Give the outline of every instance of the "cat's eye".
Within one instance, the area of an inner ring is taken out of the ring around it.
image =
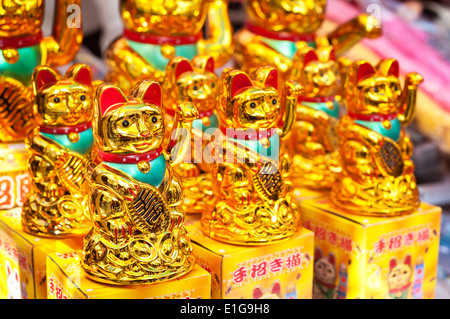
[[[278,103],[277,99],[273,99],[272,102],[273,105],[276,105]]]
[[[85,95],[81,95],[80,98],[81,101],[85,101],[86,100],[86,96]]]
[[[252,102],[251,104],[250,102],[250,108],[252,108],[252,109],[256,107],[256,103]]]
[[[152,123],[157,123],[158,122],[158,118],[154,116],[155,117],[152,117],[151,121],[152,119]]]
[[[130,123],[129,122],[128,120],[123,120],[122,122],[122,126],[126,128],[127,127],[128,127]]]
[[[379,92],[379,88],[378,87],[374,87],[374,92],[377,93]]]
[[[55,102],[53,103],[59,103],[60,102],[60,98],[56,97],[55,97],[53,101]]]
[[[194,91],[198,90],[198,86],[196,84],[194,87],[193,85],[193,90],[196,90]]]
[[[212,83],[211,86],[213,88],[215,88],[215,83]]]

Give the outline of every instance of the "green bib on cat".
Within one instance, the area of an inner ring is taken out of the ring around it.
[[[124,164],[120,163],[104,162],[106,164],[127,174],[137,180],[143,183],[151,185],[155,187],[159,187],[162,183],[164,179],[167,165],[165,157],[162,153],[156,158],[148,162],[151,166],[149,173],[142,173],[138,168],[137,164]]]
[[[201,130],[203,134],[208,129],[214,129],[218,128],[219,124],[218,116],[216,114],[212,114],[214,115],[209,116],[210,125],[209,126],[205,126],[202,120],[203,119],[197,119],[192,122],[192,128],[199,131]]]
[[[131,48],[148,62],[152,66],[157,70],[163,71],[168,63],[170,61],[164,57],[161,52],[161,45],[155,44],[150,44],[137,42],[127,39],[127,42]],[[175,51],[175,56],[179,56],[184,57],[191,60],[198,54],[198,50],[197,43],[192,44],[174,45]]]
[[[36,67],[41,64],[42,56],[41,52],[41,48],[39,44],[36,45],[17,49],[19,55],[19,59],[16,63],[12,64],[8,63],[4,58],[2,54],[0,54],[0,75],[18,80],[26,86],[28,86],[31,82],[31,77],[35,68]]]
[[[302,101],[301,104],[317,111],[321,111],[337,119],[339,119],[339,104],[336,100],[334,101],[333,102],[333,108],[329,108],[326,102],[310,102]]]
[[[52,134],[48,133],[40,132],[40,134],[54,141],[58,144],[65,148],[77,153],[81,155],[85,155],[89,153],[92,149],[94,142],[92,128],[91,128],[79,133],[79,140],[74,143],[70,141],[68,135],[64,134]]]
[[[266,37],[260,36],[262,39],[264,43],[275,49],[282,54],[290,59],[293,59],[298,49],[297,50],[296,42],[287,40],[281,40],[271,39]],[[318,47],[317,46],[314,40],[309,42],[307,42],[308,46],[314,48]]]
[[[395,119],[390,120],[391,127],[390,128],[386,128],[381,121],[373,121],[355,120],[355,123],[374,131],[381,135],[389,138],[395,141],[398,141],[400,137],[401,131],[401,124],[398,118],[393,118]]]

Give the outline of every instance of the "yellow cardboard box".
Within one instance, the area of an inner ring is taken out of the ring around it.
[[[23,299],[47,299],[46,282],[46,255],[51,252],[63,252],[81,247],[83,238],[79,237],[63,239],[53,239],[43,238],[31,235],[24,232],[20,222],[21,208],[17,208],[0,212],[0,298]]]
[[[330,192],[330,190],[316,190],[304,187],[295,187],[294,190],[293,194],[297,204],[300,205],[303,200],[311,199],[328,196]]]
[[[22,206],[30,190],[30,181],[28,173],[27,164],[29,152],[26,148],[24,143],[0,143],[0,210],[4,210]]]
[[[211,275],[206,271],[197,265],[187,274],[178,278],[164,282],[145,285],[129,286],[122,286],[110,285],[94,281],[88,278],[80,264],[79,255],[81,251],[71,251],[64,254],[55,253],[47,255],[47,271],[48,299],[209,299],[211,288]]]
[[[410,215],[395,217],[370,217],[344,213],[330,204],[327,197],[302,201],[301,205],[303,226],[315,232],[314,277],[313,298],[321,299],[370,298],[414,299],[433,298],[436,281],[440,231],[441,208],[425,204],[421,205],[417,211]]]
[[[194,247],[194,253],[197,263],[212,274],[212,299],[237,299],[241,298],[248,299],[270,298],[289,299],[310,299],[312,295],[312,263],[314,244],[314,236],[312,232],[304,228],[294,237],[286,241],[270,245],[255,247],[232,245],[219,242],[204,235],[200,228],[200,221],[187,226],[187,230]]]

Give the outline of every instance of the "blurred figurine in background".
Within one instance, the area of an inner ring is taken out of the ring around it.
[[[192,246],[184,226],[185,214],[182,209],[183,191],[180,181],[173,173],[171,164],[176,165],[183,159],[190,140],[184,133],[192,129],[192,121],[198,118],[198,111],[192,104],[185,102],[177,106],[174,128],[176,145],[165,139],[166,129],[162,104],[162,94],[160,85],[153,81],[146,80],[137,83],[127,98],[117,86],[105,83],[97,89],[95,103],[95,113],[93,122],[94,136],[98,150],[98,156],[90,163],[87,173],[91,184],[88,205],[93,222],[91,229],[84,239],[81,264],[91,279],[107,283],[128,285],[149,283],[167,280],[183,275],[191,270],[195,262],[192,254]]]
[[[338,182],[332,187],[331,201],[343,210],[359,214],[376,215],[397,215],[413,212],[419,205],[419,194],[414,173],[414,165],[411,159],[412,151],[412,143],[409,137],[405,132],[405,128],[413,119],[415,111],[418,86],[423,80],[422,76],[416,73],[407,73],[403,89],[399,80],[399,63],[393,59],[383,59],[375,67],[363,60],[356,61],[351,64],[346,79],[344,91],[348,114],[341,119],[337,133],[340,138],[339,153],[341,157],[342,169]]]
[[[168,127],[173,125],[176,107],[183,102],[189,102],[195,105],[199,113],[199,119],[193,121],[192,127],[190,151],[186,153],[185,161],[174,167],[175,174],[181,178],[185,194],[184,209],[186,213],[201,213],[210,206],[213,199],[212,181],[209,172],[209,166],[202,157],[205,144],[203,138],[203,133],[210,133],[219,127],[216,109],[216,100],[218,92],[218,79],[214,72],[214,61],[212,57],[205,55],[197,55],[191,62],[187,59],[182,57],[176,57],[170,60],[165,71],[165,80],[162,85],[163,93],[163,101]]]
[[[32,105],[31,78],[35,67],[40,65],[59,66],[67,64],[73,60],[82,42],[81,11],[78,15],[76,10],[80,8],[80,0],[56,0],[52,36],[44,38],[41,29],[44,16],[44,0],[9,0],[0,2],[0,47],[2,54],[0,58],[0,115],[0,142],[6,142],[18,140],[23,140],[36,124],[33,118]],[[70,10],[70,5],[75,5],[74,10]]]
[[[316,0],[312,1],[300,0],[246,0],[244,4],[247,15],[247,20],[243,29],[236,34],[236,57],[237,66],[247,73],[252,73],[260,66],[268,65],[276,68],[282,80],[288,79],[290,75],[294,56],[298,49],[297,42],[307,42],[311,47],[316,47],[316,32],[321,26],[325,18],[326,0]],[[340,26],[327,36],[337,55],[341,55],[346,50],[363,38],[378,38],[381,34],[381,28],[378,21],[371,15],[363,13]]]
[[[336,175],[341,171],[338,152],[339,140],[337,131],[340,115],[340,98],[341,82],[340,69],[335,54],[335,49],[329,45],[322,45],[315,49],[310,47],[305,43],[299,45],[299,49],[294,56],[292,74],[291,79],[296,81],[304,87],[296,108],[296,121],[292,136],[288,142],[288,149],[293,161],[291,178],[295,187],[307,187],[317,189],[330,189],[336,179]]]
[[[106,54],[106,61],[108,69],[106,80],[114,83],[127,92],[133,85],[142,79],[151,79],[162,83],[164,79],[164,70],[170,59],[176,56],[181,56],[191,60],[198,54],[205,54],[213,56],[216,68],[224,65],[232,55],[234,48],[232,30],[227,11],[228,0],[211,1],[207,0],[176,0],[172,1],[152,0],[120,0],[120,6],[124,28],[124,36],[113,42]],[[203,29],[207,20],[209,38],[203,39]]]
[[[253,82],[246,73],[235,69],[226,69],[222,74],[217,105],[221,132],[225,136],[222,140],[216,136],[212,143],[221,144],[210,151],[212,156],[220,156],[211,166],[211,171],[215,199],[210,209],[203,213],[201,222],[204,233],[214,239],[234,244],[247,245],[263,245],[287,239],[294,235],[300,228],[300,214],[293,200],[293,187],[286,179],[289,174],[289,160],[282,146],[291,132],[294,120],[296,103],[302,87],[294,81],[285,82],[281,95],[278,90],[278,76],[276,68],[262,67],[256,71]]]
[[[86,207],[87,203],[88,185],[85,174],[94,142],[91,124],[93,109],[94,92],[91,72],[88,66],[80,64],[76,64],[67,71],[66,77],[61,78],[57,72],[46,66],[37,66],[32,78],[33,95],[35,100],[34,109],[34,117],[38,126],[30,135],[26,142],[30,155],[28,166],[31,183],[31,191],[24,204],[21,219],[24,230],[35,235],[51,237],[62,237],[81,233],[87,231],[90,224],[90,218]]]

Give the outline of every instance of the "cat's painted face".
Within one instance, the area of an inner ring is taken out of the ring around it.
[[[330,284],[334,284],[336,279],[337,274],[336,270],[334,254],[330,253],[327,257],[324,257],[320,251],[316,250],[315,254],[314,271],[316,278],[320,280],[323,283]]]
[[[399,289],[403,288],[411,282],[412,273],[411,264],[411,256],[407,255],[403,263],[399,263],[397,259],[393,258],[390,262],[390,269],[387,280],[388,281],[388,285],[390,289]]]
[[[317,51],[306,46],[297,52],[297,56],[294,58],[293,65],[292,78],[298,81],[303,87],[303,95],[307,97],[319,97],[336,95],[340,85],[341,81],[338,64],[335,60],[334,50],[329,47],[318,48]]]
[[[96,113],[94,123],[96,140],[100,148],[104,151],[116,154],[142,154],[159,148],[163,142],[165,130],[163,114],[161,106],[161,90],[159,84],[149,81],[144,81],[135,86],[129,98],[126,97],[121,90],[109,84],[101,85],[97,91],[96,104]]]
[[[10,37],[30,34],[34,34],[40,29],[44,16],[44,9],[43,0],[0,0],[0,37]]]
[[[236,70],[231,71],[231,73],[222,77],[222,91],[219,100],[222,101],[219,109],[222,114],[218,114],[224,119],[224,113],[226,113],[226,120],[228,127],[238,129],[266,129],[276,127],[280,120],[282,114],[281,103],[281,98],[277,88],[278,72],[272,68],[264,68],[264,71],[257,72],[256,77],[257,80],[253,81],[243,72]]]
[[[203,26],[206,18],[206,11],[207,5],[205,0],[121,0],[121,5],[122,19],[126,28],[138,32],[149,32],[164,35],[193,35],[198,33]]]
[[[38,125],[55,126],[73,126],[91,121],[93,114],[93,97],[92,78],[90,69],[86,65],[78,64],[69,69],[66,74],[65,78],[58,80],[59,76],[55,70],[45,66],[40,66],[36,68],[32,77],[32,83],[35,100],[34,114]]]
[[[397,60],[384,60],[375,68],[368,63],[357,64],[353,64],[352,69],[349,73],[345,87],[347,104],[349,111],[359,114],[380,114],[385,115],[398,112],[402,99],[402,89],[399,78],[399,69]]]
[[[257,25],[273,31],[280,31],[298,33],[308,33],[313,32],[319,28],[324,20],[325,16],[326,0],[246,0],[246,12],[251,22]]]
[[[216,99],[218,92],[218,79],[214,72],[214,61],[211,57],[201,56],[194,57],[193,63],[182,57],[177,57],[170,61],[167,67],[168,78],[173,77],[173,81],[177,81],[174,89],[173,87],[173,92],[167,92],[173,96],[174,101],[172,104],[177,105],[183,102],[192,102],[200,112],[210,110],[215,108]]]

